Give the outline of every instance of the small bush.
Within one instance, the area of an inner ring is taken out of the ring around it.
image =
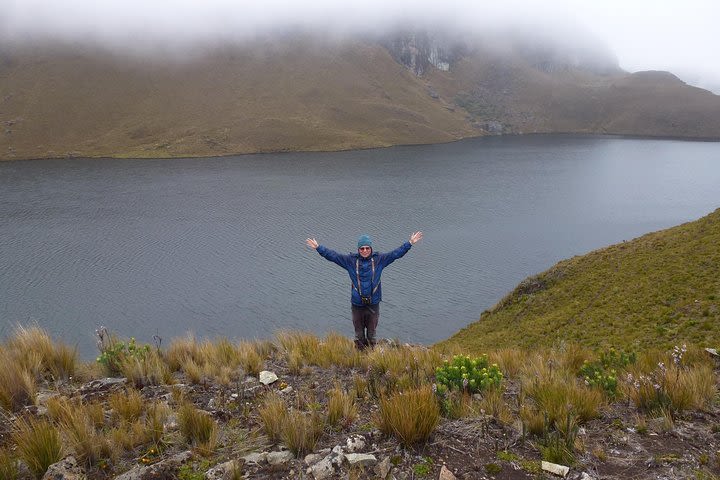
[[[239,358],[239,363],[246,373],[257,376],[263,368],[263,359],[254,344],[243,342],[238,346]]]
[[[36,326],[30,327],[18,326],[8,344],[9,348],[17,353],[16,359],[29,370],[34,371],[37,375],[48,376],[55,379],[67,379],[74,374],[77,364],[77,349],[69,347],[61,342],[54,342],[44,330]]]
[[[436,367],[435,376],[438,383],[438,392],[442,394],[446,389],[454,389],[468,392],[472,394],[490,388],[499,386],[504,377],[497,364],[489,365],[487,354],[473,360],[468,356],[454,356],[451,362],[445,361],[441,367]]]
[[[103,366],[110,375],[118,375],[123,374],[123,366],[133,359],[139,360],[143,360],[150,351],[150,345],[138,345],[133,337],[127,342],[122,342],[107,332],[103,327],[96,332],[99,338],[98,345],[100,353],[96,361]]]
[[[133,354],[124,356],[119,361],[119,365],[120,373],[133,385],[139,388],[150,385],[156,385],[169,384],[173,383],[173,379],[167,366],[157,350],[149,350],[142,354]]]
[[[380,430],[387,435],[395,435],[403,445],[407,446],[427,440],[439,422],[440,410],[435,394],[429,386],[424,386],[419,388],[402,393],[395,394],[380,400],[379,410],[377,418],[377,423]]]
[[[29,420],[20,420],[17,428],[13,435],[13,438],[18,449],[18,454],[26,464],[33,475],[37,478],[41,478],[47,470],[49,466],[59,461],[62,457],[62,444],[60,435],[56,428],[51,425],[47,420],[41,420],[31,419]]]

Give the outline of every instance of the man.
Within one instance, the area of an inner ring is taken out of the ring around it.
[[[388,253],[374,253],[372,247],[372,241],[369,235],[364,234],[359,237],[357,245],[357,253],[343,255],[319,244],[314,238],[306,238],[306,244],[317,251],[324,258],[337,264],[348,272],[351,282],[351,299],[352,319],[355,332],[355,345],[360,350],[374,347],[376,340],[376,330],[379,318],[379,303],[382,299],[382,293],[380,281],[382,270],[393,262],[406,254],[412,246],[423,238],[423,233],[419,231],[412,234],[408,241],[398,248]]]

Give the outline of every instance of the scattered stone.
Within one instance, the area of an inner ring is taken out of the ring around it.
[[[344,455],[350,465],[353,466],[357,465],[365,467],[373,466],[377,463],[377,459],[374,455],[370,454],[356,453],[349,453]]]
[[[280,389],[280,393],[283,394],[288,394],[292,392],[293,391],[293,387],[292,386],[288,386],[281,390]]]
[[[367,445],[363,436],[358,434],[354,434],[347,438],[346,443],[346,451],[351,453],[363,451]]]
[[[255,452],[250,454],[240,457],[247,463],[261,464],[266,462],[268,454],[267,452],[263,452],[259,453]]]
[[[712,348],[705,348],[705,351],[709,354],[714,357],[720,357],[720,355],[716,349]]]
[[[80,393],[83,399],[111,391],[117,390],[123,387],[127,384],[127,378],[112,378],[107,378],[93,380],[85,384],[80,387]]]
[[[335,472],[335,468],[331,460],[329,455],[311,467],[309,469],[309,473],[313,476],[315,480],[324,480],[330,478]]]
[[[163,424],[164,429],[165,431],[169,431],[176,430],[178,427],[178,419],[176,414],[171,412],[165,420]]]
[[[596,480],[595,477],[594,477],[589,474],[583,471],[579,479],[580,480]]]
[[[259,380],[261,384],[267,385],[271,384],[278,380],[278,376],[273,372],[264,370],[259,373]]]
[[[389,456],[386,456],[381,462],[377,464],[374,470],[375,473],[380,479],[385,480],[390,472],[392,468],[391,460]]]
[[[543,460],[541,464],[541,469],[559,476],[564,477],[569,473],[569,467],[549,462]]]
[[[240,465],[234,460],[230,460],[230,461],[217,465],[208,470],[205,475],[205,480],[231,480],[233,473],[239,469]]]
[[[78,465],[76,460],[73,456],[69,456],[49,466],[46,472],[42,478],[44,480],[79,480],[85,476]]]
[[[125,473],[115,477],[115,480],[145,480],[157,478],[173,478],[180,466],[186,463],[192,459],[192,451],[186,451],[175,455],[174,456],[150,466],[142,466],[136,467]]]
[[[456,478],[454,474],[444,465],[443,465],[440,472],[438,479],[441,480],[456,480]]]
[[[323,457],[319,454],[312,453],[307,455],[306,455],[304,459],[304,463],[309,466],[311,466],[319,462]]]
[[[337,445],[332,449],[332,453],[342,455],[344,452],[342,446],[338,445]]]
[[[288,450],[273,452],[268,453],[266,458],[267,462],[271,465],[279,465],[284,464],[292,460],[294,456],[292,452]]]

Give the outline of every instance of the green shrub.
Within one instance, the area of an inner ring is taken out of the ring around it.
[[[99,338],[98,345],[101,354],[96,358],[97,362],[104,366],[110,375],[118,375],[123,372],[124,366],[130,359],[143,360],[150,350],[150,345],[138,345],[133,337],[127,342],[120,341],[111,336],[103,326],[96,332]]]
[[[635,352],[626,352],[610,348],[608,350],[601,353],[599,360],[591,362],[584,361],[578,373],[579,376],[584,379],[586,385],[603,390],[609,397],[614,398],[617,394],[618,381],[617,380],[617,369],[624,369],[628,366],[635,363],[637,358]]]
[[[448,390],[461,390],[472,394],[486,389],[499,386],[504,377],[497,364],[489,365],[487,354],[473,360],[468,356],[456,355],[451,362],[445,361],[442,366],[436,368],[435,376],[437,383],[437,393],[443,395]]]

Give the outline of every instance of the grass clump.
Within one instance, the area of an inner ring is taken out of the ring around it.
[[[201,455],[210,455],[216,446],[218,430],[217,424],[213,418],[207,413],[196,408],[191,404],[188,403],[181,406],[178,412],[178,424],[181,432],[187,442],[195,447]]]
[[[35,478],[41,478],[47,470],[49,466],[59,461],[62,457],[62,441],[59,431],[46,420],[30,419],[23,419],[18,422],[17,427],[13,434],[13,440],[17,446],[19,457],[24,461]]]
[[[119,391],[112,394],[108,397],[108,403],[115,417],[119,420],[126,423],[131,423],[140,418],[145,408],[145,401],[139,391],[131,388],[126,391]]]
[[[346,392],[338,387],[336,387],[328,392],[327,423],[332,426],[340,426],[348,429],[358,416],[358,409],[353,394]]]
[[[293,408],[288,411],[283,420],[280,432],[280,437],[284,444],[297,456],[312,451],[323,432],[324,425],[324,421],[321,415],[317,411],[309,412],[304,412]]]
[[[262,425],[269,439],[273,441],[280,439],[282,429],[287,413],[287,408],[283,399],[274,393],[269,393],[264,399],[258,410]]]
[[[18,476],[18,469],[16,460],[12,456],[6,449],[0,449],[0,480],[15,480]]]
[[[37,388],[34,374],[30,371],[24,368],[20,363],[16,361],[12,352],[8,350],[0,350],[0,362],[3,366],[0,370],[0,407],[8,411],[17,411],[26,406],[34,403]]]
[[[379,410],[376,421],[379,429],[386,435],[394,435],[402,444],[406,446],[425,441],[434,430],[440,420],[440,409],[435,395],[430,386],[426,385],[415,389],[381,398],[379,404]]]

